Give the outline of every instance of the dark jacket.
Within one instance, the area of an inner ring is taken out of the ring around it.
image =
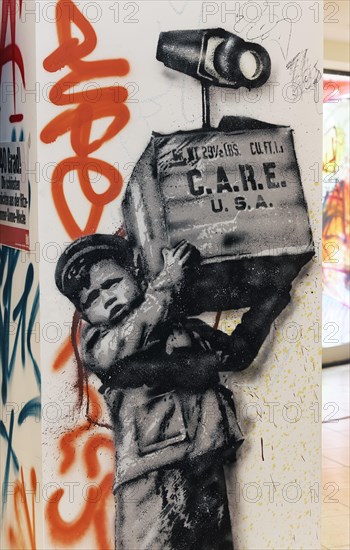
[[[257,354],[270,329],[271,323],[284,308],[290,299],[288,292],[265,296],[262,301],[243,315],[242,320],[231,336],[213,328],[198,319],[175,320],[169,313],[172,304],[171,283],[164,272],[150,285],[140,306],[134,310],[117,326],[84,326],[81,337],[82,355],[86,368],[97,374],[103,383],[102,389],[110,410],[114,428],[116,449],[116,483],[122,483],[162,467],[171,467],[184,461],[202,459],[225,460],[242,441],[242,435],[237,422],[232,393],[220,385],[219,372],[241,370],[249,366]]]

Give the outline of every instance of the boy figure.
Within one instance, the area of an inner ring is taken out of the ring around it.
[[[296,273],[287,266],[280,287],[243,315],[242,321],[230,337],[199,320],[181,317],[177,306],[183,285],[191,275],[191,267],[195,264],[196,250],[184,240],[171,250],[163,250],[164,265],[162,271],[146,288],[133,262],[133,254],[127,241],[117,236],[96,234],[78,239],[67,248],[59,260],[56,271],[56,283],[60,291],[73,302],[85,321],[81,336],[82,359],[86,368],[97,375],[103,384],[101,390],[109,407],[114,429],[116,452],[115,498],[116,502],[116,547],[120,550],[226,550],[233,549],[223,465],[235,459],[235,453],[243,440],[236,416],[232,393],[220,384],[219,372],[242,370],[250,365],[268,334],[272,323],[288,303],[291,283]]]

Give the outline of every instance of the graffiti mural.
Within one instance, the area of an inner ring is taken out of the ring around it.
[[[307,38],[301,45],[285,13],[260,36],[255,25],[220,25],[220,13],[214,10],[212,24],[203,24],[212,14],[198,3],[185,3],[182,10],[170,2],[136,4],[132,2],[87,4],[66,0],[56,0],[46,35],[38,36],[38,47],[45,52],[40,61],[39,79],[50,84],[47,103],[40,114],[39,157],[47,162],[41,187],[42,239],[58,253],[44,264],[40,291],[45,298],[41,322],[57,328],[57,337],[42,344],[46,363],[43,413],[45,548],[148,549],[227,548],[262,547],[312,546],[317,528],[303,542],[305,524],[293,534],[295,514],[289,501],[282,512],[291,532],[266,532],[266,518],[277,505],[266,493],[259,504],[237,494],[250,483],[283,488],[300,474],[304,491],[310,492],[310,476],[317,475],[315,450],[309,450],[304,431],[312,411],[306,380],[315,383],[317,352],[312,330],[317,307],[313,290],[317,278],[314,239],[317,235],[317,192],[306,174],[315,154],[315,143],[306,142],[299,118],[310,112],[312,132],[317,126],[318,51]],[[287,413],[292,398],[306,412],[291,436]],[[267,420],[260,410],[273,402],[282,408],[282,422]],[[289,43],[281,49],[274,37],[288,26]],[[302,100],[297,106],[287,86],[300,87]],[[310,66],[314,68],[311,85],[299,86]],[[271,100],[273,78],[282,80],[275,100]],[[288,346],[291,325],[303,335]],[[252,404],[261,417],[255,424],[247,412]],[[303,29],[314,12],[302,9]],[[159,21],[150,17],[150,8],[157,10]],[[310,504],[316,524],[317,510]],[[301,322],[311,323],[301,330]]]
[[[319,237],[319,195],[310,173],[318,160],[320,117],[317,92],[321,71],[321,35],[314,0],[288,3],[236,1],[232,13],[225,3],[152,1],[2,0],[0,16],[1,152],[1,203],[3,207],[20,170],[5,170],[9,144],[13,164],[26,155],[26,247],[21,249],[3,240],[0,250],[1,409],[0,430],[0,548],[31,550],[44,548],[116,550],[125,548],[178,549],[317,547],[318,539],[318,459],[319,343],[316,338],[318,270],[314,244]],[[330,257],[334,235],[347,234],[347,218],[336,209],[347,190],[341,179],[328,195],[332,203],[325,212]],[[337,124],[332,124],[324,169],[344,154],[346,144]],[[337,253],[345,237],[337,237]]]

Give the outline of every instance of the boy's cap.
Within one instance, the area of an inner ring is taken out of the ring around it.
[[[64,251],[58,261],[55,272],[55,282],[60,292],[66,296],[70,295],[70,289],[78,284],[83,273],[93,265],[104,259],[115,259],[121,267],[131,267],[133,264],[133,254],[130,245],[127,240],[116,235],[104,234],[95,234],[84,236],[71,243]]]

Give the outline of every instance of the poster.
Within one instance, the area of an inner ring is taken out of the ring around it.
[[[22,142],[10,142],[8,143],[0,142],[0,168],[1,180],[0,203],[0,244],[23,250],[29,250],[29,198],[28,181],[26,172],[28,169],[26,144]]]
[[[40,241],[51,254],[41,264],[42,324],[50,330],[40,349],[45,360],[43,405],[45,548],[160,548],[315,549],[319,547],[319,506],[324,492],[319,480],[320,380],[320,182],[315,181],[313,167],[321,151],[321,121],[322,27],[315,2],[113,2],[85,3],[62,0],[40,4],[44,32],[38,34],[38,78],[49,95],[38,114],[38,154],[46,180],[40,183]],[[190,137],[185,156],[178,146],[171,147],[171,167],[167,173],[168,143],[180,143],[184,132]],[[192,153],[192,176],[185,164]],[[239,61],[247,53],[249,60],[244,68]],[[199,231],[205,225],[206,240]],[[222,246],[230,244],[228,256]]]

